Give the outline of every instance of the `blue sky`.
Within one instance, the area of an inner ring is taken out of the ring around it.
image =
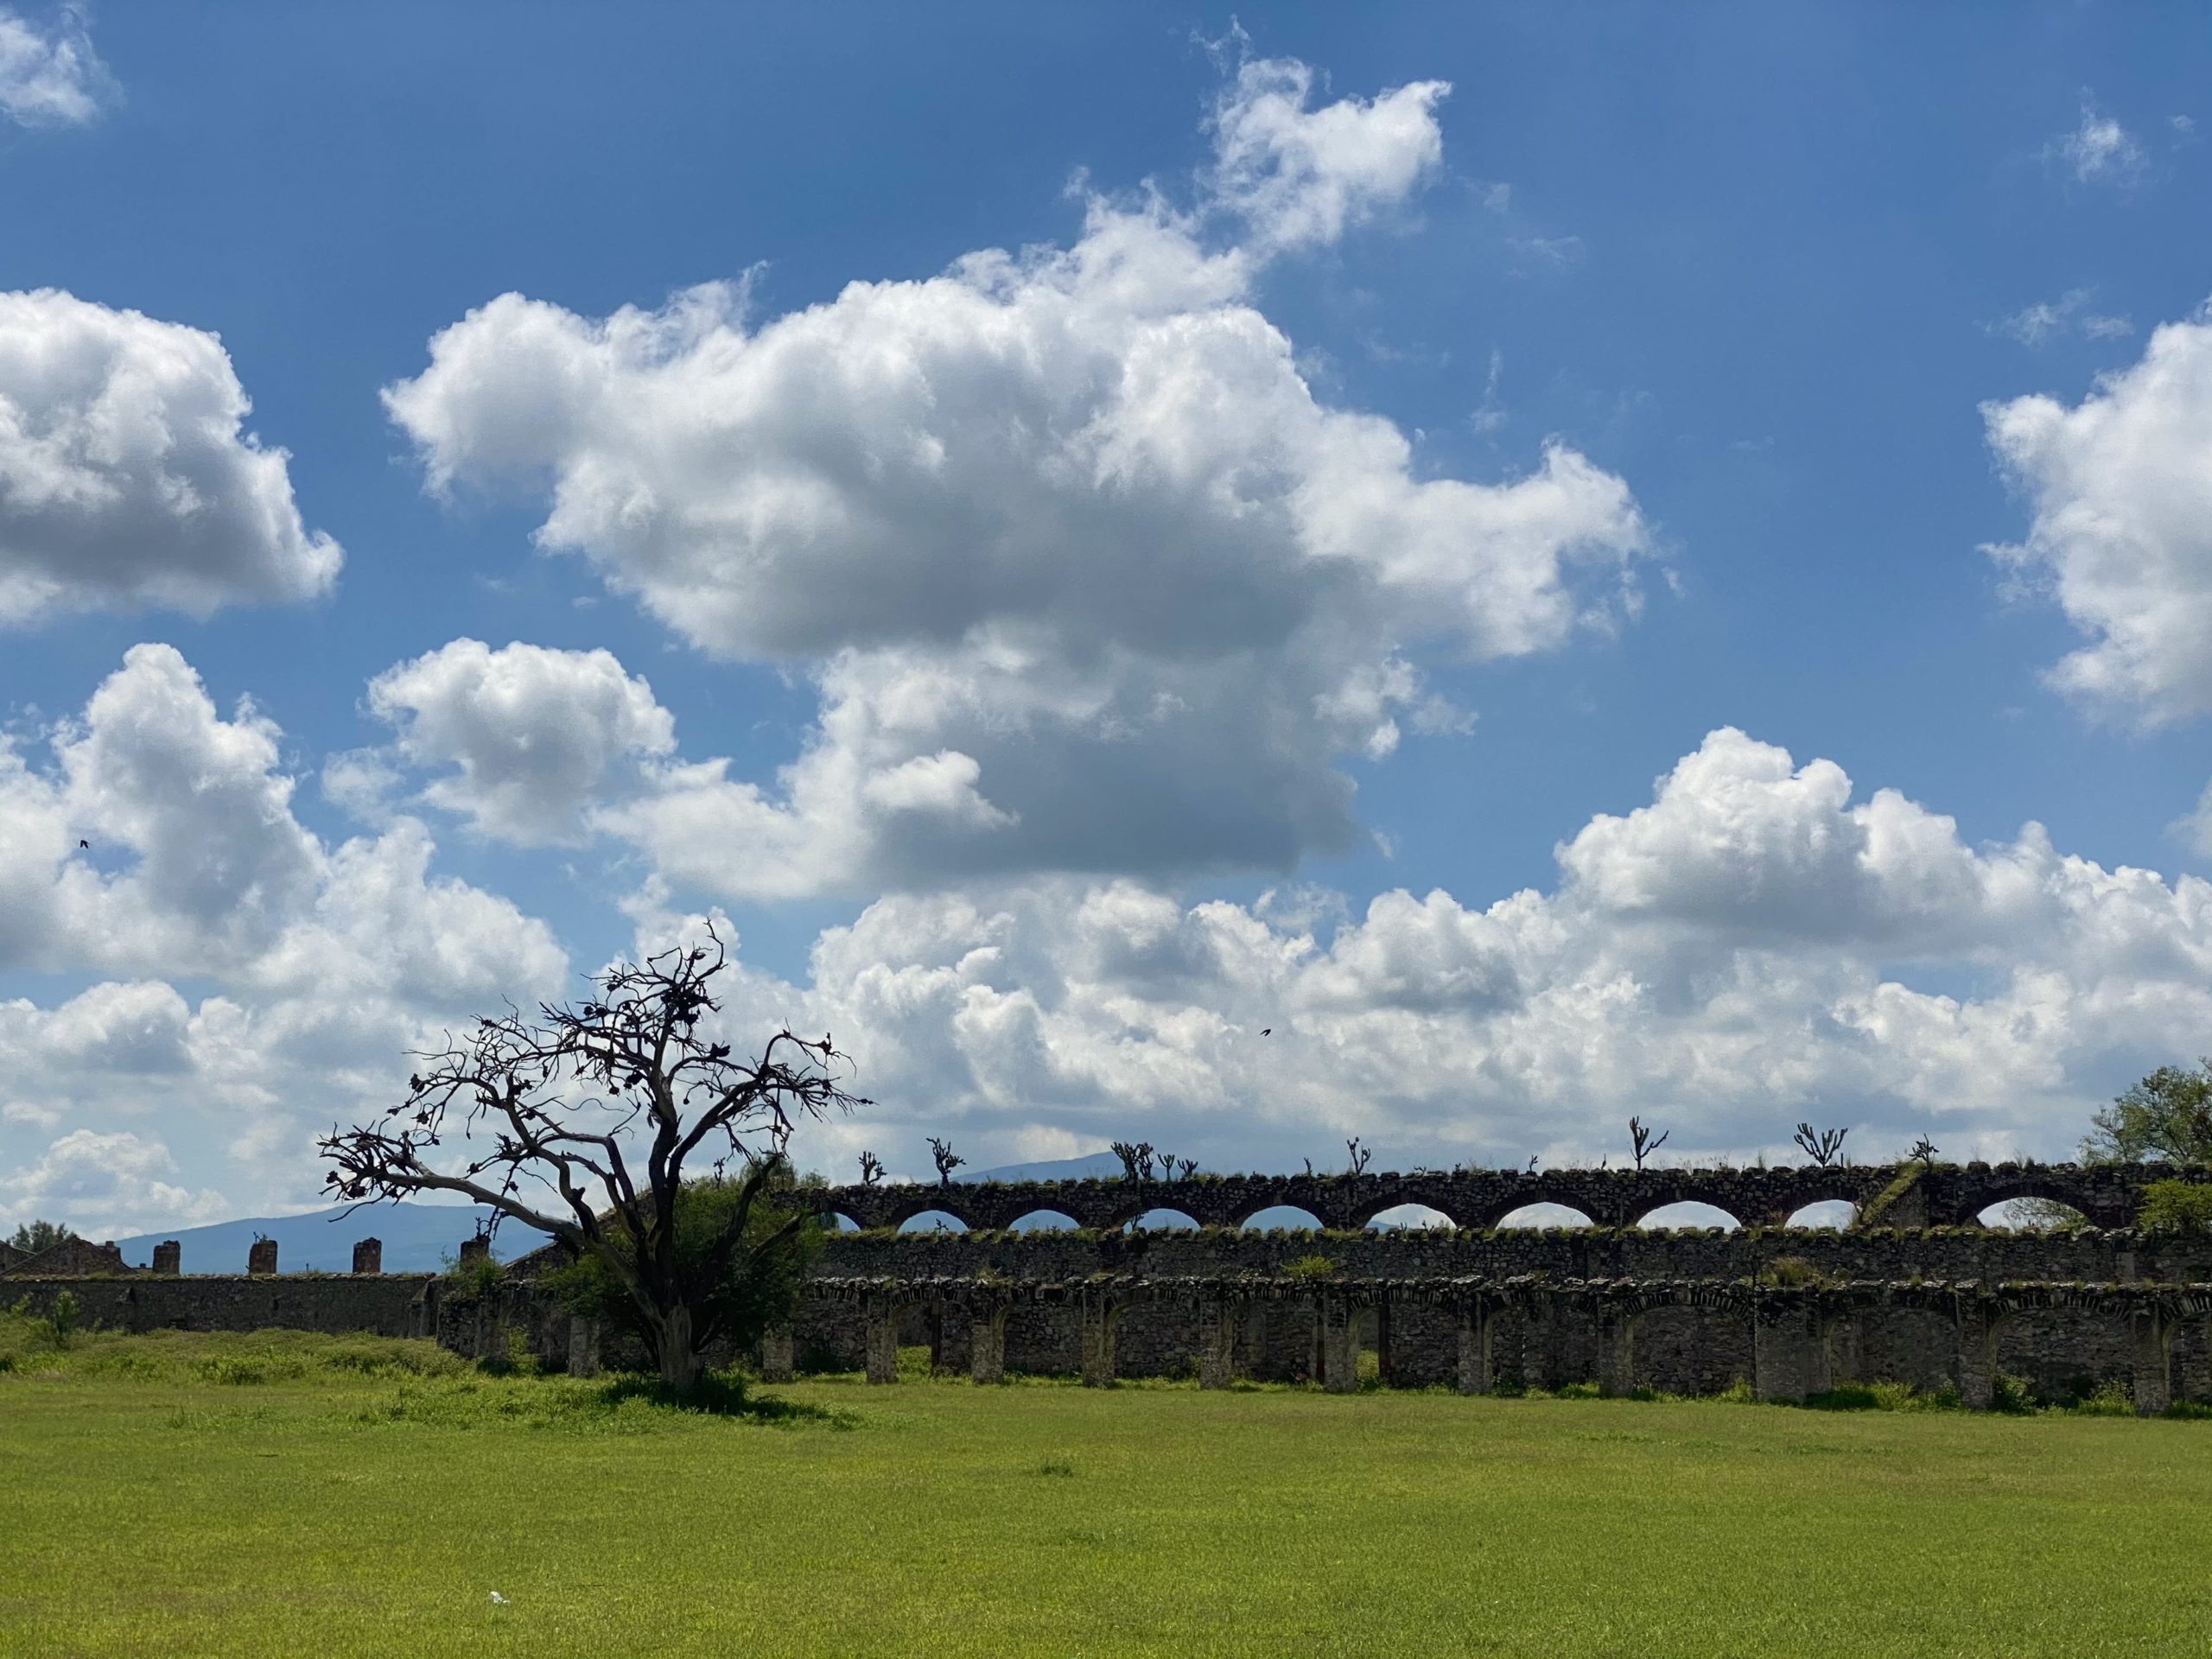
[[[2149,1065],[2212,1047],[2212,893],[2193,814],[2212,774],[2212,691],[2193,664],[2212,578],[2208,499],[2212,22],[2181,10],[2063,5],[2007,11],[1484,8],[0,8],[0,706],[11,721],[17,926],[0,922],[0,1221],[66,1209],[86,1228],[163,1224],[308,1201],[313,1132],[380,1098],[409,1040],[488,999],[537,993],[719,908],[744,941],[736,1024],[836,1019],[882,1109],[813,1143],[833,1169],[865,1145],[916,1173],[924,1133],[948,1127],[988,1163],[1172,1140],[1218,1166],[1294,1165],[1362,1132],[1395,1162],[1597,1155],[1640,1103],[1694,1156],[1778,1150],[1808,1112],[1853,1125],[1872,1156],[1925,1128],[1960,1151],[2064,1153],[2092,1105]],[[110,448],[78,362],[165,429],[234,374],[253,436],[183,467],[203,499],[105,510],[31,494],[60,432],[89,477],[143,486],[156,450]],[[296,508],[299,528],[202,533],[223,493]],[[1111,236],[1141,296],[1083,283]],[[1100,378],[1144,375],[1157,401],[1109,408]],[[190,337],[202,354],[168,383],[147,366]],[[650,341],[625,347],[601,322],[627,307]]]

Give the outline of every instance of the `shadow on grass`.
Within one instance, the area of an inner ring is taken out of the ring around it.
[[[837,1428],[853,1428],[859,1421],[852,1412],[753,1393],[741,1376],[719,1372],[705,1374],[690,1392],[671,1391],[660,1377],[645,1374],[622,1374],[609,1377],[598,1385],[598,1391],[608,1406],[615,1408],[632,1402],[671,1410],[768,1423],[818,1422]]]

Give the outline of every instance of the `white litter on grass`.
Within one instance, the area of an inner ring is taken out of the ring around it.
[[[494,1590],[490,1592],[489,1599],[493,1603],[503,1605],[507,1605],[507,1599],[498,1591]]]

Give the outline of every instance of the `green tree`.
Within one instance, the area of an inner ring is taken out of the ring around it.
[[[692,1310],[694,1343],[701,1351],[718,1342],[749,1348],[770,1328],[788,1322],[797,1306],[808,1267],[820,1250],[825,1230],[815,1212],[788,1202],[794,1185],[788,1162],[779,1159],[763,1175],[748,1204],[748,1181],[717,1176],[684,1182],[676,1193],[672,1270]],[[594,1254],[580,1257],[549,1276],[549,1287],[570,1309],[654,1346],[657,1332],[622,1277],[610,1269],[606,1255]],[[722,1245],[734,1224],[738,1243],[734,1250]]]
[[[14,1248],[31,1255],[36,1255],[73,1236],[70,1230],[62,1224],[40,1219],[20,1224],[8,1242]]]
[[[2085,1161],[2105,1162],[2157,1160],[2192,1166],[2212,1166],[2212,1058],[2190,1070],[2169,1065],[2158,1068],[2092,1116],[2093,1132],[2082,1141],[2081,1154]]]

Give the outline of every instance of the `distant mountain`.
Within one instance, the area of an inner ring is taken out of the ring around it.
[[[277,1241],[279,1271],[350,1272],[354,1243],[373,1236],[383,1242],[383,1269],[389,1273],[436,1272],[491,1214],[482,1207],[398,1204],[360,1210],[347,1217],[342,1207],[304,1215],[244,1219],[189,1229],[172,1230],[117,1241],[126,1263],[149,1266],[154,1244],[172,1238],[181,1245],[181,1270],[188,1274],[243,1273],[246,1267],[249,1248],[257,1232]],[[510,1260],[544,1243],[544,1235],[505,1220],[494,1238],[493,1255]]]
[[[969,1173],[955,1173],[955,1182],[1014,1181],[1046,1181],[1119,1176],[1123,1169],[1119,1158],[1109,1151],[1073,1158],[1005,1166]]]

